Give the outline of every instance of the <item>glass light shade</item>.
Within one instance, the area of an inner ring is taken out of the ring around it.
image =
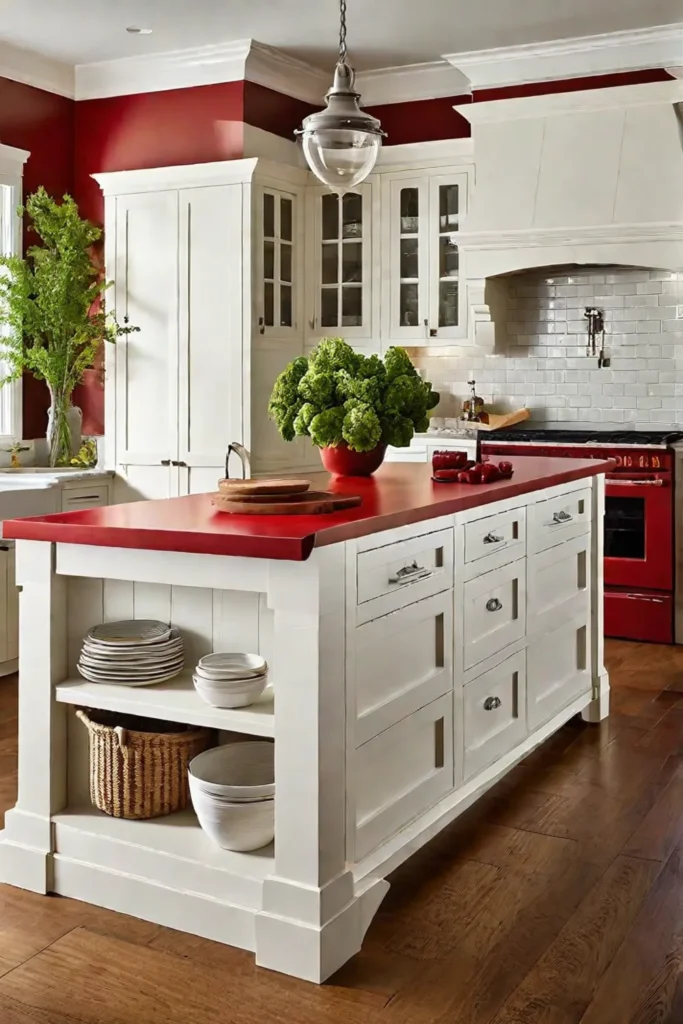
[[[305,132],[302,139],[305,158],[311,170],[320,181],[340,196],[360,183],[371,173],[377,160],[381,143],[381,134],[356,129],[332,128],[320,128]]]

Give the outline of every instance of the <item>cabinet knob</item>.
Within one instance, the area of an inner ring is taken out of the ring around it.
[[[170,459],[163,459],[159,461],[162,466],[170,466],[172,463]]]
[[[501,707],[502,703],[501,698],[497,697],[489,697],[485,700],[484,705],[484,710],[489,711],[494,710]]]
[[[502,603],[496,596],[496,598],[492,598],[487,601],[486,606],[487,611],[491,612],[495,612],[503,608]]]
[[[263,316],[260,316],[258,322],[259,328],[259,332],[261,335],[265,334],[265,320]]]
[[[316,326],[316,318],[314,317],[309,320],[309,326],[311,330],[314,330]]]

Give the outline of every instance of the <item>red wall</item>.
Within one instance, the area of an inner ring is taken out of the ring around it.
[[[31,153],[24,170],[24,195],[28,195],[42,184],[52,195],[60,196],[73,189],[74,133],[74,102],[66,98],[0,77],[0,143],[27,150]],[[45,434],[49,398],[44,384],[27,375],[23,382],[23,436],[31,439]],[[32,240],[28,234],[25,244],[31,244]]]
[[[251,82],[236,82],[76,102],[40,90],[0,78],[0,142],[32,151],[24,179],[26,195],[42,183],[55,196],[71,191],[86,216],[98,223],[103,223],[103,198],[92,173],[239,158],[243,155],[243,122],[289,139],[306,115],[324,105],[310,105]],[[658,69],[496,90],[483,90],[473,95],[391,104],[367,108],[381,120],[389,145],[465,137],[470,134],[469,122],[452,107],[460,104],[508,96],[538,94],[663,80],[672,76]],[[103,432],[103,394],[100,369],[91,370],[75,398],[84,410],[84,433]],[[31,378],[24,379],[24,437],[44,435],[48,400],[44,386]]]

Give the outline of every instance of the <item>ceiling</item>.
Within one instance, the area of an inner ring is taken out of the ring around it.
[[[277,47],[323,68],[334,62],[339,0],[83,0],[0,0],[0,40],[70,64],[81,64],[141,54],[162,52],[248,38]],[[683,21],[683,0],[477,0],[348,0],[349,53],[355,67],[362,70],[432,61],[446,54],[663,25]],[[124,30],[131,25],[153,29],[152,35],[132,36]]]

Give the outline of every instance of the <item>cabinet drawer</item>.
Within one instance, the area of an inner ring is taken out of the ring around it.
[[[590,592],[588,586],[591,534],[587,533],[561,545],[530,556],[527,565],[527,633],[532,634],[543,634],[553,631],[569,619],[581,614],[587,616],[590,605]]]
[[[64,489],[62,493],[61,510],[62,512],[106,506],[109,499],[109,486],[100,484],[95,486],[69,489]]]
[[[490,516],[468,523],[464,527],[464,560],[466,565],[477,564],[472,570],[478,574],[486,570],[489,564],[492,568],[523,557],[526,552],[526,508],[522,508]]]
[[[453,685],[452,653],[453,649],[453,597],[451,591],[446,591],[359,626],[353,633],[348,653],[347,671],[352,693],[355,692],[356,746],[360,745],[451,689]]]
[[[591,514],[591,489],[584,489],[536,503],[529,510],[529,551],[533,552],[547,549],[590,530]]]
[[[527,650],[527,715],[529,731],[533,732],[578,697],[591,691],[591,669],[589,643],[588,618],[585,614],[569,621],[556,630],[532,641]]]
[[[454,784],[453,751],[453,714],[452,693],[438,699],[374,738],[349,755],[354,763],[351,771],[352,793],[355,797],[355,849],[348,854],[352,860],[358,861],[451,791]]]
[[[464,775],[467,779],[475,775],[522,742],[527,733],[526,712],[526,652],[522,650],[464,686]]]
[[[380,616],[431,595],[451,588],[453,584],[453,529],[447,529],[424,534],[367,551],[360,552],[357,556],[357,602],[359,610],[358,621],[365,621]]]
[[[526,559],[521,559],[510,564],[484,574],[464,584],[464,607],[462,611],[464,656],[464,666],[465,670],[494,655],[508,645],[524,636],[526,619]]]

